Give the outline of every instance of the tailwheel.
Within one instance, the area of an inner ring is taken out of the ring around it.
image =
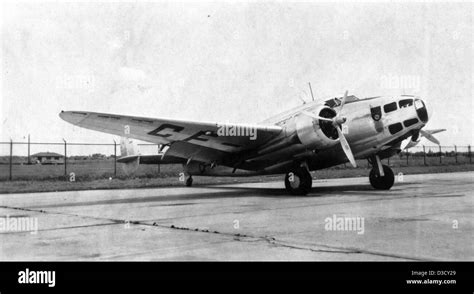
[[[294,170],[290,172],[285,175],[285,184],[286,190],[290,193],[294,195],[305,195],[309,193],[311,189],[312,185],[312,178],[310,172],[306,168],[302,167]]]
[[[186,179],[186,183],[185,183],[187,187],[191,187],[193,182],[193,180],[192,176],[190,176]]]
[[[373,188],[380,190],[388,190],[393,186],[394,182],[394,174],[391,168],[385,165],[383,165],[383,176],[380,176],[380,174],[379,170],[376,166],[371,169],[369,176],[370,184],[371,184]]]

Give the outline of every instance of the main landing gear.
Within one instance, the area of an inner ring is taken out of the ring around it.
[[[294,195],[305,195],[310,192],[312,185],[312,177],[306,165],[298,167],[289,172],[285,176],[285,184],[286,190],[290,193]]]
[[[387,166],[382,164],[378,155],[368,158],[369,162],[372,166],[369,176],[370,183],[374,189],[381,190],[389,190],[393,186],[394,182],[394,174],[391,168]]]
[[[187,187],[191,187],[193,182],[193,179],[191,175],[188,177],[187,178],[185,184]]]

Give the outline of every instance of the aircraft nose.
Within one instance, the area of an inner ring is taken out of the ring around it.
[[[430,103],[427,102],[425,98],[423,101],[423,102],[425,106],[427,114],[427,121],[432,118],[433,114],[433,109]]]

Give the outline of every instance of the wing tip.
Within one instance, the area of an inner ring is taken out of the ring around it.
[[[65,121],[75,125],[79,124],[87,115],[88,114],[84,112],[74,111],[67,111],[61,110],[60,114],[59,112],[59,117]]]

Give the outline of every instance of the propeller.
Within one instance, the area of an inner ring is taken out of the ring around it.
[[[402,149],[403,150],[411,148],[415,146],[419,143],[420,140],[419,139],[420,134],[419,131],[416,131],[411,137],[409,141]]]
[[[353,167],[357,167],[357,165],[350,147],[341,129],[341,125],[346,122],[347,118],[341,115],[342,110],[345,104],[348,93],[348,91],[346,91],[342,100],[339,111],[334,118],[325,118],[309,112],[307,111],[302,111],[302,113],[306,115],[315,119],[332,122],[333,126],[336,128],[341,145],[343,150]]]
[[[420,130],[420,134],[427,139],[432,142],[438,145],[440,145],[440,142],[432,135],[433,133],[433,131],[427,130],[428,131]]]
[[[419,137],[420,135],[435,144],[440,145],[440,142],[433,135],[433,134],[441,132],[446,131],[446,129],[425,130],[424,130],[420,130],[412,135],[411,139],[403,149],[407,149],[411,148],[415,146],[420,142]]]
[[[341,130],[341,128],[339,125],[336,127],[341,145],[346,155],[353,167],[357,167],[353,154],[349,145],[346,139]]]

